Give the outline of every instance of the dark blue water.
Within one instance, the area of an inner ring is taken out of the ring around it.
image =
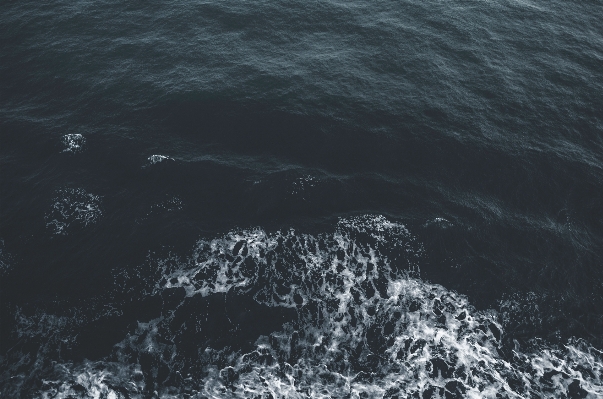
[[[4,398],[593,398],[603,397],[603,7],[602,1],[544,0],[350,2],[47,1],[2,1],[0,8],[0,395]]]

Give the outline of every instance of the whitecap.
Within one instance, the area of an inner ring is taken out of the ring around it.
[[[593,398],[603,395],[603,354],[585,342],[573,339],[558,347],[540,340],[529,348],[517,345],[509,354],[504,355],[505,319],[495,310],[476,310],[466,296],[419,279],[419,268],[424,252],[423,246],[403,224],[376,215],[341,219],[334,232],[315,235],[299,233],[293,230],[271,233],[259,228],[233,231],[222,237],[198,241],[189,259],[174,257],[150,259],[148,266],[131,273],[142,288],[130,295],[171,298],[168,294],[182,291],[182,295],[166,301],[160,317],[139,323],[136,329],[115,346],[112,357],[95,362],[66,363],[53,366],[54,383],[48,382],[46,391],[58,397],[67,397],[83,390],[89,396],[99,395],[136,398],[152,394],[158,397],[260,398],[390,398],[441,397],[508,398],[531,397],[556,398],[571,395]],[[207,346],[195,338],[205,319],[197,319],[193,307],[182,307],[196,298],[227,294],[253,293],[254,301],[268,307],[294,309],[296,317],[268,334],[258,337],[250,350]],[[164,369],[161,379],[156,376]]]
[[[82,151],[84,146],[86,142],[85,137],[81,134],[67,134],[62,137],[62,142],[65,147],[63,151],[64,152],[78,153]]]
[[[173,158],[163,155],[152,155],[147,158],[150,164],[155,164],[170,160],[174,161],[173,160]]]

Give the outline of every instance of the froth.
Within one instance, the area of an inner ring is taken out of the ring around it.
[[[316,235],[303,234],[292,231],[269,233],[261,229],[234,231],[220,238],[199,241],[189,259],[151,259],[148,269],[140,270],[136,280],[146,279],[142,289],[131,294],[163,298],[161,316],[138,324],[114,349],[111,356],[99,361],[55,365],[39,396],[140,398],[144,397],[269,398],[291,397],[296,398],[435,398],[598,397],[602,395],[603,358],[601,353],[584,342],[573,340],[558,348],[540,341],[528,349],[517,345],[509,352],[504,347],[504,317],[494,310],[478,311],[471,306],[467,298],[441,286],[422,281],[418,275],[424,248],[405,226],[378,216],[341,219],[333,232]],[[266,309],[289,309],[295,316],[266,334],[260,335],[250,348],[236,349],[228,345],[219,347],[200,340],[212,319],[224,322],[228,332],[244,326],[230,319],[226,306],[228,295],[249,295]],[[207,319],[200,304],[222,306],[226,314]]]
[[[259,338],[254,351],[242,354],[228,353],[228,349],[212,350],[214,358],[230,358],[225,367],[209,364],[195,391],[207,397],[386,397],[414,398],[445,397],[508,398],[534,395],[551,398],[577,394],[592,398],[603,393],[601,385],[601,356],[595,349],[577,341],[555,350],[545,347],[523,353],[518,346],[511,357],[501,355],[504,327],[497,311],[476,311],[463,296],[417,278],[424,249],[405,226],[380,216],[365,216],[340,220],[334,233],[315,236],[289,231],[270,234],[261,229],[232,232],[222,238],[199,241],[189,262],[159,262],[162,276],[154,292],[183,288],[188,297],[253,289],[255,301],[273,307],[288,307],[296,309],[298,320],[284,325],[282,330]],[[583,369],[596,370],[593,374],[582,374]],[[542,382],[552,377],[553,384]]]
[[[62,141],[65,147],[63,152],[77,153],[82,151],[84,147],[86,141],[83,135],[79,134],[67,134],[62,137]]]
[[[423,251],[422,247],[403,225],[390,222],[382,217],[360,217],[340,220],[335,233],[315,236],[297,233],[293,230],[268,234],[262,228],[230,233],[223,238],[199,241],[188,264],[179,264],[172,271],[166,262],[158,266],[163,269],[164,275],[160,289],[183,287],[189,296],[197,294],[207,295],[242,287],[259,286],[255,297],[258,302],[274,306],[296,306],[303,302],[303,298],[311,298],[318,293],[335,289],[331,282],[345,283],[351,286],[365,280],[379,279],[377,286],[382,290],[391,271],[389,257],[396,261],[397,272],[418,274],[419,260]]]
[[[155,164],[170,160],[174,160],[171,157],[163,155],[159,155],[155,154],[157,155],[152,155],[148,157],[148,160],[150,164]]]

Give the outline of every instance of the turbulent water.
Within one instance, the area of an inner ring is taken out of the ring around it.
[[[4,398],[603,398],[603,30],[601,1],[540,0],[349,2],[65,1],[43,2],[2,2],[0,22],[0,395]]]

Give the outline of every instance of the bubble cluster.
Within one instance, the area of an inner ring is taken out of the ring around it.
[[[62,137],[62,142],[65,147],[63,151],[64,152],[78,153],[82,151],[84,146],[86,142],[85,137],[81,134],[67,134]]]

